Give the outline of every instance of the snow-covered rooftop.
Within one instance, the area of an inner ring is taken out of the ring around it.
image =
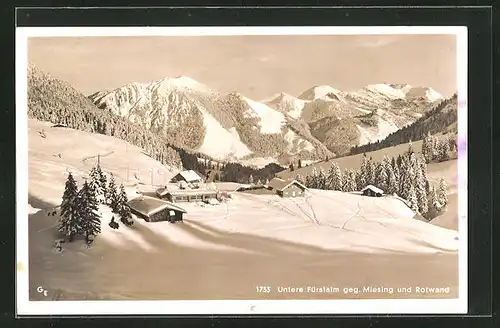
[[[369,185],[367,186],[361,190],[363,192],[368,189],[373,191],[377,193],[383,194],[385,192],[379,188],[376,187],[372,185]]]
[[[186,170],[178,173],[184,178],[186,182],[193,182],[200,181],[202,178],[193,170]]]
[[[290,185],[295,184],[299,185],[300,186],[305,189],[307,189],[304,185],[299,182],[295,180],[285,180],[278,178],[274,178],[269,182],[268,186],[274,189],[282,191],[290,186]]]
[[[130,200],[128,204],[130,208],[148,217],[157,213],[165,209],[170,209],[186,213],[188,212],[186,210],[172,203],[152,197],[143,196]]]

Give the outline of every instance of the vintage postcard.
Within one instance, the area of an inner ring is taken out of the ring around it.
[[[16,32],[17,210],[17,305],[19,314],[267,314],[465,313],[467,308],[467,168],[466,148],[467,32],[466,27],[279,27],[57,28],[17,28]]]

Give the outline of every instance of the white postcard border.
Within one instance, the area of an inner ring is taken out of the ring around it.
[[[191,315],[202,314],[218,315],[277,314],[413,314],[467,313],[467,250],[468,227],[467,218],[467,116],[467,27],[459,26],[373,26],[317,27],[313,26],[287,27],[271,27],[35,27],[16,27],[16,212],[16,304],[18,315],[106,315],[187,314]],[[154,36],[277,35],[390,35],[392,34],[452,34],[457,36],[457,72],[459,151],[458,167],[459,231],[459,297],[454,299],[342,300],[218,300],[196,301],[29,301],[29,274],[28,219],[28,151],[27,128],[27,37],[125,36]]]

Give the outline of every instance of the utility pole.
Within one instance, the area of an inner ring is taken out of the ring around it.
[[[98,156],[97,166],[100,166],[100,155],[98,152],[97,158]]]

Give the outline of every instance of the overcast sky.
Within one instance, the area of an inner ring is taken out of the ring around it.
[[[337,89],[348,91],[356,90],[368,84],[383,83],[405,83],[416,86],[430,86],[445,96],[451,96],[456,90],[456,38],[452,35],[388,35],[382,36],[221,36],[151,37],[97,37],[31,38],[28,43],[28,57],[30,61],[53,76],[67,81],[87,95],[99,90],[116,88],[131,82],[149,82],[166,77],[186,75],[221,92],[237,91],[253,99],[260,100],[282,91],[297,96],[303,91],[315,85],[327,84]]]

